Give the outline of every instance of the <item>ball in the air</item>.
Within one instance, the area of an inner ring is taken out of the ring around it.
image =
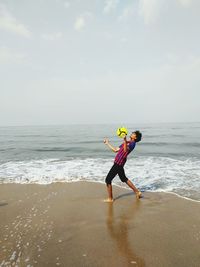
[[[124,138],[128,133],[127,129],[125,127],[121,127],[117,129],[117,134],[120,138]]]

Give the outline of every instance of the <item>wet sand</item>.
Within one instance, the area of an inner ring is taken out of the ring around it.
[[[160,193],[144,193],[144,198],[137,200],[131,191],[117,187],[113,188],[115,199],[114,203],[104,203],[103,199],[107,197],[105,185],[96,183],[80,182],[76,183],[57,183],[49,185],[34,185],[0,184],[0,266],[39,266],[96,267],[112,266],[116,267],[133,266],[162,267],[200,267],[200,203],[193,202],[170,194]]]

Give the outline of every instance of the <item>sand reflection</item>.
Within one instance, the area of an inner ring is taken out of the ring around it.
[[[122,207],[117,207],[118,203],[117,202],[113,203],[108,203],[107,223],[107,227],[110,234],[111,238],[115,241],[117,249],[117,253],[121,254],[126,260],[127,262],[127,266],[133,266],[144,267],[145,265],[144,260],[139,257],[134,253],[133,242],[129,241],[131,234],[131,238],[133,241],[134,237],[133,235],[135,230],[131,229],[131,222],[133,222],[133,217],[136,216],[137,210],[139,209],[140,205],[140,201],[135,201],[134,204],[130,202],[129,206],[124,206],[123,209],[119,209]],[[116,214],[114,214],[114,211],[116,207]]]

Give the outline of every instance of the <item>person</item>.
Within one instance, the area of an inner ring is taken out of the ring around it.
[[[107,188],[108,194],[108,199],[104,200],[104,202],[112,202],[114,201],[112,191],[112,181],[114,177],[118,174],[122,182],[124,182],[135,192],[136,196],[137,199],[141,198],[142,194],[129,179],[125,176],[124,166],[126,162],[127,158],[128,155],[132,152],[135,147],[137,142],[141,141],[142,137],[142,133],[139,131],[135,131],[130,135],[130,139],[128,142],[126,136],[124,138],[124,142],[117,148],[112,146],[107,138],[103,140],[106,146],[107,145],[113,152],[117,153],[116,157],[115,158],[114,163],[107,175],[106,179],[105,180]]]

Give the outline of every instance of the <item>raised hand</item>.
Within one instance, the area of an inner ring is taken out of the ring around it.
[[[105,138],[104,141],[104,142],[107,146],[109,142],[108,138]]]

